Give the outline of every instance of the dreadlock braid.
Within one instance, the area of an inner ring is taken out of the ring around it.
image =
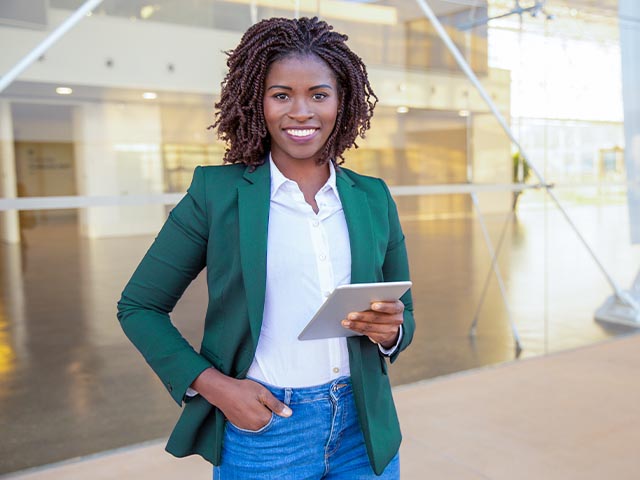
[[[340,164],[344,162],[343,152],[352,146],[357,147],[355,141],[358,135],[364,137],[378,99],[372,90],[364,62],[346,46],[347,36],[333,31],[333,27],[315,17],[297,19],[275,18],[263,20],[248,29],[235,49],[227,53],[228,72],[223,81],[220,101],[216,103],[215,123],[208,128],[217,128],[218,137],[228,145],[223,158],[225,163],[242,163],[254,167],[264,162],[264,155],[270,148],[270,137],[267,130],[263,109],[264,83],[270,65],[274,62],[293,55],[313,55],[323,60],[335,74],[340,95],[336,124],[319,157],[319,162],[323,163],[331,159]]]

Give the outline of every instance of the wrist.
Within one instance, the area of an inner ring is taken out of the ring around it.
[[[221,400],[220,396],[224,394],[224,392],[228,390],[228,384],[232,379],[212,367],[206,369],[192,382],[191,387],[204,397],[213,405],[218,406]]]
[[[399,336],[400,330],[399,328],[396,333],[392,339],[388,341],[382,342],[380,342],[380,346],[385,349],[387,349],[387,350],[392,348],[397,344]]]

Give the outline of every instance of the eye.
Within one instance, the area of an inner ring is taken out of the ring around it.
[[[283,101],[288,99],[288,95],[285,93],[277,93],[273,95],[273,99],[274,98],[278,100],[282,100]]]
[[[325,93],[314,93],[312,97],[313,99],[318,101],[323,100],[329,96]]]

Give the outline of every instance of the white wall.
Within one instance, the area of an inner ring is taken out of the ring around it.
[[[18,80],[54,83],[63,83],[124,88],[159,89],[184,92],[212,93],[219,90],[224,71],[226,58],[223,52],[234,47],[240,41],[240,34],[152,22],[133,21],[115,17],[95,15],[81,21],[55,44],[45,55],[45,61],[36,62],[21,75]],[[47,32],[7,27],[0,27],[0,45],[13,47],[0,49],[0,72],[6,72],[45,36]],[[70,14],[65,11],[50,9],[51,25],[56,26]],[[108,58],[113,60],[113,67],[109,68],[105,64]],[[176,67],[172,74],[166,67],[170,63]]]
[[[240,33],[151,22],[137,21],[107,16],[95,15],[82,20],[46,53],[44,62],[36,62],[20,76],[18,80],[27,81],[136,89],[146,89],[211,94],[220,93],[220,84],[226,71],[226,56],[223,52],[234,48],[241,39]],[[401,70],[397,68],[386,68],[369,65],[369,76],[382,105],[406,105],[418,108],[489,110],[464,75]],[[44,37],[44,32],[6,27],[0,27],[0,44],[17,46],[0,52],[0,71],[8,70],[31,48]],[[508,71],[493,70],[483,80],[487,89],[504,112],[508,114],[510,79]],[[67,12],[51,9],[51,25],[57,25],[67,16]],[[176,66],[173,74],[167,70],[168,63]],[[113,68],[105,66],[107,59],[113,59]]]

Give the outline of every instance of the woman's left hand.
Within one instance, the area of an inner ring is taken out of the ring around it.
[[[396,344],[401,326],[403,322],[403,318],[404,304],[399,300],[391,302],[384,302],[380,301],[371,303],[371,310],[359,312],[352,312],[348,314],[347,319],[342,320],[342,325],[347,328],[364,335],[368,336],[371,341],[378,344],[387,349],[392,347]]]

